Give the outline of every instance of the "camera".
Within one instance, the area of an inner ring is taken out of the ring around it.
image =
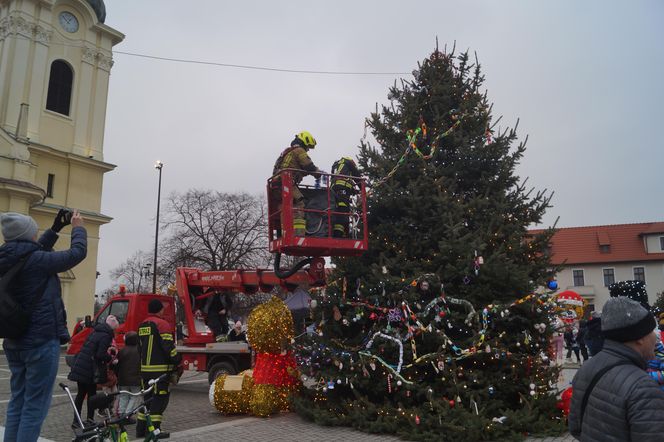
[[[68,224],[70,224],[73,216],[73,211],[69,209],[63,209],[64,221]]]

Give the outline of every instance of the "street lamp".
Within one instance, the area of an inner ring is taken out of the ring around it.
[[[157,259],[158,241],[159,223],[160,201],[161,183],[163,163],[158,160],[155,164],[155,168],[158,169],[159,173],[158,196],[157,201],[156,227],[155,234],[154,260],[153,265],[153,282],[152,293],[156,293],[157,267]]]

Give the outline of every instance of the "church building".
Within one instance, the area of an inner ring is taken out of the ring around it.
[[[100,211],[104,174],[114,169],[114,165],[104,161],[103,147],[109,77],[113,65],[112,48],[124,39],[123,34],[104,24],[106,13],[104,0],[0,0],[0,212],[12,211],[30,215],[35,219],[42,231],[51,226],[55,214],[62,207],[81,210],[88,233],[88,255],[81,264],[61,275],[63,299],[68,313],[68,329],[72,329],[74,322],[93,311],[100,226],[112,220]],[[60,232],[56,250],[69,249],[70,226]]]

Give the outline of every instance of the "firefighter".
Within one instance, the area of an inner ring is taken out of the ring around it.
[[[273,176],[278,174],[282,169],[297,169],[298,171],[293,173],[293,189],[291,190],[293,201],[293,227],[295,236],[305,236],[306,232],[306,222],[304,213],[305,203],[305,199],[297,185],[301,182],[304,176],[321,172],[314,164],[307,153],[309,149],[313,149],[316,145],[316,141],[312,135],[306,131],[302,131],[296,135],[290,146],[283,151],[275,163],[273,171]],[[279,202],[281,195],[281,187],[279,184]],[[281,201],[277,206],[277,210],[281,210]]]
[[[138,326],[139,344],[141,363],[141,373],[143,388],[148,388],[148,381],[176,371],[179,367],[181,356],[177,354],[171,328],[168,322],[163,319],[163,305],[158,299],[152,299],[148,305],[149,316]],[[158,382],[152,392],[145,395],[145,401],[150,400],[148,406],[153,426],[157,429],[161,428],[162,417],[169,401],[169,376],[167,380]],[[146,421],[143,413],[138,413],[136,432],[137,438],[145,438],[146,428]],[[171,434],[164,432],[160,432],[158,439],[168,438]]]
[[[357,185],[356,181],[348,177],[360,177],[360,173],[353,159],[347,157],[343,157],[333,163],[331,171],[333,175],[332,179],[331,188],[334,193],[336,202],[335,212],[337,212],[333,217],[333,236],[339,238],[348,238],[349,234],[350,208],[351,197],[357,193]],[[335,175],[345,175],[346,177],[338,177]]]

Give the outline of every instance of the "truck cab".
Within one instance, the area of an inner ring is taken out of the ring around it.
[[[173,326],[173,332],[175,336],[175,298],[166,295],[150,294],[124,293],[122,290],[117,294],[111,297],[88,324],[78,323],[74,329],[68,350],[65,356],[66,362],[70,367],[76,355],[80,350],[87,338],[92,332],[95,326],[105,322],[107,317],[112,314],[117,318],[120,325],[115,331],[115,340],[118,350],[124,346],[124,335],[128,332],[137,330],[139,324],[148,317],[148,304],[153,299],[159,299],[164,306],[164,319]]]

